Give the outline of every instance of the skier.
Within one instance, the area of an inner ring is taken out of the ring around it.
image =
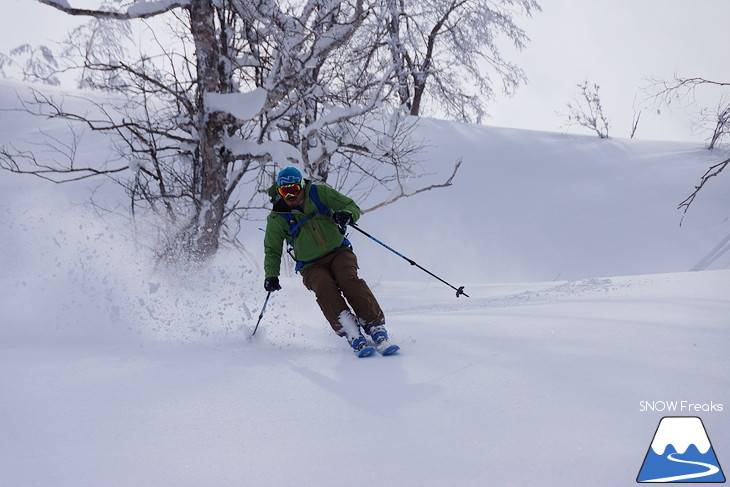
[[[276,183],[268,190],[274,207],[267,219],[264,247],[265,290],[270,292],[280,290],[279,277],[283,244],[286,240],[296,264],[296,271],[301,273],[304,285],[315,293],[317,301],[325,317],[337,335],[345,337],[359,357],[371,356],[376,349],[385,356],[399,351],[399,347],[389,343],[382,309],[365,281],[357,276],[358,263],[350,243],[344,235],[346,225],[353,223],[360,217],[360,209],[353,200],[328,186],[303,179],[301,172],[293,167],[286,167],[279,172]],[[369,345],[360,329],[370,336],[375,347]]]

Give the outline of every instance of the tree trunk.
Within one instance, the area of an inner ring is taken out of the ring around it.
[[[414,80],[414,93],[413,100],[411,106],[411,110],[410,114],[414,116],[419,116],[422,99],[426,86],[426,81],[427,73],[419,73],[413,76]]]
[[[412,110],[406,69],[405,52],[405,48],[402,41],[400,31],[400,26],[402,11],[398,4],[397,0],[388,0],[388,7],[390,16],[388,28],[390,37],[390,48],[392,61],[395,67],[398,84],[397,92],[401,106],[405,106],[408,110]]]
[[[227,91],[227,83],[220,78],[221,52],[216,38],[215,19],[215,11],[211,0],[192,0],[189,7],[192,33],[197,61],[197,111],[195,124],[198,129],[199,139],[196,157],[200,173],[193,192],[197,195],[195,219],[187,230],[193,233],[188,235],[191,255],[203,259],[214,255],[219,246],[219,236],[224,214],[227,173],[225,155],[222,142],[225,126],[222,114],[207,113],[205,92],[219,93],[223,90]]]
[[[419,116],[423,96],[425,92],[427,79],[430,74],[436,40],[440,34],[443,27],[451,14],[460,7],[464,3],[460,2],[452,1],[443,14],[433,27],[427,39],[426,48],[424,59],[418,71],[412,73],[414,88],[414,94],[411,109],[411,115],[415,116]]]

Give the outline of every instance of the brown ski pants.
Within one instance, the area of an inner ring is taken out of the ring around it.
[[[317,302],[326,318],[335,332],[340,334],[342,326],[338,319],[342,312],[350,310],[348,302],[354,313],[361,321],[363,327],[367,333],[372,325],[384,323],[384,315],[376,299],[365,281],[358,276],[357,271],[358,267],[356,255],[351,249],[347,248],[332,253],[314,263],[302,272],[303,282],[306,287],[316,295]]]

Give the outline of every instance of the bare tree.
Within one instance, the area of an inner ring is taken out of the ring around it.
[[[96,169],[67,157],[54,164],[37,158],[32,152],[2,148],[0,162],[7,169],[62,181],[105,175],[123,184],[131,198],[133,213],[142,207],[164,215],[169,225],[162,253],[163,257],[203,259],[215,253],[226,230],[226,220],[252,204],[239,202],[236,189],[242,181],[252,182],[262,190],[271,182],[277,165],[301,161],[308,176],[340,187],[359,185],[364,195],[377,184],[387,187],[417,175],[418,167],[413,156],[419,147],[409,137],[413,124],[388,101],[393,92],[393,67],[370,48],[373,32],[359,29],[371,14],[363,0],[306,0],[282,10],[276,0],[163,0],[155,2],[136,1],[123,8],[76,9],[63,0],[40,0],[68,14],[90,16],[94,22],[68,51],[82,54],[82,85],[107,92],[102,101],[85,98],[84,110],[72,111],[60,100],[36,90],[25,108],[32,113],[85,125],[90,130],[114,134],[120,159]],[[113,43],[127,35],[125,29],[102,33],[112,23],[165,15],[173,22],[178,41],[171,47],[167,38],[158,40],[158,53],[146,53],[137,59],[120,59],[123,49]],[[105,39],[107,51],[94,49],[93,39]]]
[[[609,137],[609,130],[610,124],[604,112],[599,93],[600,87],[598,84],[591,84],[587,80],[577,85],[580,90],[580,95],[575,103],[567,103],[568,112],[567,115],[568,125],[576,124],[594,131],[602,139]]]
[[[635,136],[639,124],[642,111],[641,110],[637,112],[635,110],[632,120],[632,122],[630,134],[630,138],[633,139]]]
[[[675,74],[671,80],[651,80],[651,85],[647,90],[656,101],[670,106],[674,101],[687,99],[694,100],[698,88],[725,88],[730,86],[730,82],[715,81],[700,77],[682,77]],[[702,108],[694,123],[696,130],[710,132],[707,148],[711,150],[716,147],[730,130],[730,104],[726,95],[722,95],[715,109]]]
[[[694,96],[696,89],[701,86],[718,87],[725,87],[730,86],[728,82],[715,81],[699,77],[682,77],[675,74],[671,80],[660,80],[656,79],[650,80],[651,84],[649,89],[651,96],[664,103],[671,104],[673,100]]]
[[[694,99],[697,89],[701,87],[718,88],[725,88],[730,86],[729,82],[715,81],[700,77],[681,77],[675,74],[671,80],[652,80],[652,84],[647,90],[656,101],[669,105],[676,100]],[[730,130],[730,104],[723,94],[715,111],[706,109],[700,110],[700,120],[694,123],[704,126],[710,125],[712,133],[708,140],[708,149],[713,150],[717,145]],[[683,213],[686,214],[688,210],[701,190],[710,179],[722,173],[730,163],[730,158],[709,167],[691,193],[685,200],[680,203],[678,209],[684,209]]]
[[[700,110],[699,116],[696,122],[697,127],[704,132],[708,127],[713,127],[710,135],[707,140],[707,149],[711,150],[717,147],[730,132],[730,102],[726,96],[723,96],[714,109],[705,108]]]
[[[448,0],[384,0],[383,17],[386,21],[387,41],[395,70],[400,103],[408,108],[413,116],[421,114],[426,98],[450,117],[467,122],[480,121],[485,113],[484,100],[495,97],[492,76],[495,72],[502,85],[502,92],[511,95],[526,78],[522,70],[502,57],[497,41],[500,36],[505,36],[519,49],[524,49],[528,36],[514,21],[518,11],[528,16],[541,8],[535,0]]]
[[[187,148],[170,158],[185,158],[193,170],[189,172],[190,179],[184,182],[190,192],[186,195],[192,203],[193,212],[180,227],[170,251],[179,250],[193,258],[204,258],[215,253],[219,245],[220,230],[224,220],[231,156],[224,148],[223,137],[238,127],[235,118],[226,113],[207,109],[207,93],[230,93],[233,86],[227,40],[229,25],[220,25],[220,21],[225,18],[223,2],[208,0],[167,0],[156,2],[134,2],[123,10],[101,9],[96,10],[72,8],[66,0],[39,0],[70,15],[79,15],[102,19],[127,20],[154,17],[179,8],[185,9],[187,30],[193,47],[194,69],[190,83],[164,83],[145,58],[137,64],[88,62],[85,67],[102,71],[106,70],[131,75],[126,82],[114,89],[134,89],[133,109],[141,111],[142,115],[130,121],[119,121],[116,116],[102,109],[106,120],[82,120],[94,130],[115,131],[129,144],[133,154],[146,154],[153,162],[153,169],[140,164],[136,176],[144,175],[156,180],[161,198],[167,196],[159,170],[162,160],[158,157],[176,149],[169,141],[176,138],[177,145],[187,144]],[[171,125],[162,129],[150,97],[152,93],[170,98],[179,110],[178,116],[172,118]],[[77,119],[76,114],[67,114],[60,105],[50,102],[50,109],[59,117]],[[137,187],[148,188],[141,182]]]
[[[127,46],[133,43],[130,21],[101,18],[92,18],[90,21],[74,29],[62,43],[61,60],[82,59],[77,84],[78,88],[87,88],[107,90],[118,82],[114,79],[115,73],[113,69],[94,69],[93,66],[110,66],[121,60],[130,58]],[[77,66],[66,61],[66,69],[75,70]]]
[[[635,95],[633,106],[633,114],[630,134],[630,138],[633,139],[637,131],[641,116],[642,111],[640,110],[637,111],[637,101]]]
[[[6,78],[13,77],[13,71],[17,72],[16,77],[24,81],[54,85],[59,85],[60,81],[56,75],[59,65],[58,60],[50,48],[44,45],[36,46],[32,46],[29,44],[24,44],[10,51],[9,55],[0,54],[0,77]]]

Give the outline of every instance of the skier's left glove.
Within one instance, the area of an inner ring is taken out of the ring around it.
[[[351,214],[347,211],[343,210],[336,210],[332,215],[332,219],[339,227],[344,227],[354,222]]]
[[[278,277],[267,277],[264,282],[264,286],[265,290],[270,292],[277,291],[282,289],[280,285]]]

